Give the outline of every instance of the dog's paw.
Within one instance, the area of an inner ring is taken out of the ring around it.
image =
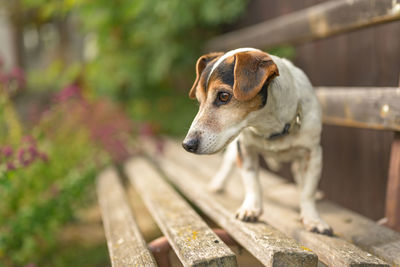
[[[331,227],[323,220],[319,218],[304,218],[303,216],[302,220],[303,224],[308,231],[325,235],[329,236],[333,236],[333,231]]]
[[[237,210],[236,214],[236,218],[243,221],[250,222],[256,222],[262,213],[262,206],[259,204],[253,202],[253,203],[249,201],[244,201],[244,202],[241,207]]]

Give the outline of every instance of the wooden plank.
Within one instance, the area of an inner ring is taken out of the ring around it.
[[[326,200],[318,202],[318,209],[321,215],[333,228],[336,236],[358,246],[364,250],[379,257],[394,266],[400,266],[400,234],[388,228],[380,226],[373,221],[367,218],[331,202]],[[275,188],[268,188],[265,195],[268,195],[268,200],[292,210],[298,209],[299,192],[294,184],[289,183]],[[273,179],[277,179],[277,175],[264,171],[262,174],[263,180]]]
[[[334,125],[383,130],[395,130],[400,131],[400,88],[391,88],[339,87],[316,87],[316,94],[321,104],[323,112],[323,122],[327,124]]]
[[[320,260],[330,266],[389,266],[382,261],[368,253],[349,243],[337,238],[332,238],[325,236],[312,233],[305,231],[299,219],[298,208],[292,209],[288,209],[282,208],[282,206],[271,201],[270,195],[265,198],[264,205],[265,213],[261,218],[274,227],[298,240],[302,244],[317,254]],[[228,196],[237,196],[241,189],[240,179],[236,179],[231,184],[227,191]],[[284,198],[288,196],[281,194],[276,198]],[[240,204],[240,196],[237,200],[236,205]]]
[[[248,46],[262,48],[269,48],[286,44],[295,44],[323,38],[334,35],[370,26],[400,19],[400,0],[336,0],[326,2],[270,20],[222,35],[209,41],[206,47],[208,51],[224,50]]]
[[[204,183],[200,183],[201,179],[197,172],[193,172],[166,158],[163,158],[160,163],[168,178],[192,201],[206,214],[228,232],[234,239],[251,253],[266,266],[317,266],[317,259],[316,255],[304,248],[298,245],[296,241],[286,236],[263,221],[256,223],[248,223],[235,219],[235,211],[240,205],[240,200],[227,196],[223,197],[209,193],[206,189]]]
[[[385,263],[370,254],[359,249],[351,243],[355,243],[371,253],[375,254],[393,264],[398,264],[400,260],[400,235],[389,229],[378,226],[374,222],[329,202],[329,209],[319,206],[322,215],[333,227],[335,232],[339,234],[342,239],[323,236],[304,231],[299,221],[298,204],[298,195],[296,187],[278,176],[265,172],[261,172],[261,180],[264,191],[264,207],[265,213],[262,218],[271,225],[297,239],[300,243],[313,250],[323,262],[331,266],[385,266]],[[180,149],[178,144],[173,142],[167,142],[164,156],[175,162],[179,162],[182,167],[190,168],[192,173],[198,173],[202,180],[195,180],[200,184],[211,177],[219,166],[221,159],[217,156],[201,156],[190,154]],[[234,196],[242,200],[242,187],[237,173],[236,172],[226,191],[228,197]],[[348,222],[348,218],[354,221],[353,224],[339,223],[343,221]]]
[[[135,158],[127,163],[124,167],[129,178],[142,197],[145,204],[155,219],[157,223],[184,266],[237,266],[235,255],[182,198],[164,180],[149,163],[143,159]]]
[[[122,266],[157,266],[153,257],[147,248],[146,243],[142,237],[131,212],[125,193],[114,169],[109,168],[101,173],[98,177],[97,184],[97,191],[108,247],[112,265],[113,267]]]
[[[389,169],[389,174],[387,186],[386,205],[385,215],[388,220],[387,225],[388,226],[400,232],[400,132],[395,132],[393,141],[391,149],[391,155]]]
[[[360,247],[364,250],[376,255],[384,260],[394,266],[400,266],[400,233],[394,231],[388,228],[379,225],[375,222],[363,216],[342,207],[327,200],[323,200],[318,203],[318,208],[322,216],[333,228],[337,236]],[[295,185],[289,183],[279,187],[267,189],[268,199],[277,203],[290,209],[297,209],[299,195]],[[263,172],[263,179],[278,178],[274,174],[267,172]]]
[[[367,218],[333,203],[325,200],[318,204],[318,207],[324,217],[334,230],[339,237],[355,244],[364,250],[381,258],[393,266],[400,266],[400,234],[388,228],[379,225],[373,221]]]

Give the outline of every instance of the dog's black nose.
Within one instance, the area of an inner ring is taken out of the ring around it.
[[[190,139],[187,141],[182,143],[183,148],[187,151],[190,152],[195,153],[197,151],[199,143],[199,139],[197,138],[192,138],[194,139]]]

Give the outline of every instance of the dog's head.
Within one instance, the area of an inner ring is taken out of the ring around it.
[[[278,69],[276,65],[268,54],[259,50],[250,48],[243,48],[230,51],[227,53],[213,53],[204,55],[198,59],[196,66],[196,71],[197,77],[189,93],[189,97],[193,99],[196,97],[200,105],[198,113],[194,119],[185,139],[182,144],[185,149],[190,152],[200,154],[211,154],[219,151],[223,148],[238,135],[243,128],[249,126],[246,119],[250,113],[259,109],[265,105],[267,96],[267,85],[273,78],[279,75]]]

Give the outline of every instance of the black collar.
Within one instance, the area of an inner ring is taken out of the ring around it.
[[[282,131],[278,133],[274,133],[269,136],[268,139],[271,140],[275,140],[288,134],[289,134],[289,131],[291,127],[291,124],[290,123],[286,123],[284,126],[283,130]]]
[[[292,120],[284,125],[284,127],[282,131],[277,133],[273,133],[269,136],[265,138],[272,141],[278,139],[287,135],[290,133],[295,132],[299,130],[301,126],[301,121],[302,113],[301,106],[299,103],[298,106],[295,114],[296,114]]]
[[[273,141],[285,136],[291,133],[295,133],[295,132],[299,131],[300,127],[301,127],[302,115],[302,109],[300,104],[299,103],[294,117],[290,122],[285,123],[285,124],[281,132],[273,133],[268,136],[260,134],[256,132],[253,132],[254,135],[259,136],[268,140],[269,141]]]

